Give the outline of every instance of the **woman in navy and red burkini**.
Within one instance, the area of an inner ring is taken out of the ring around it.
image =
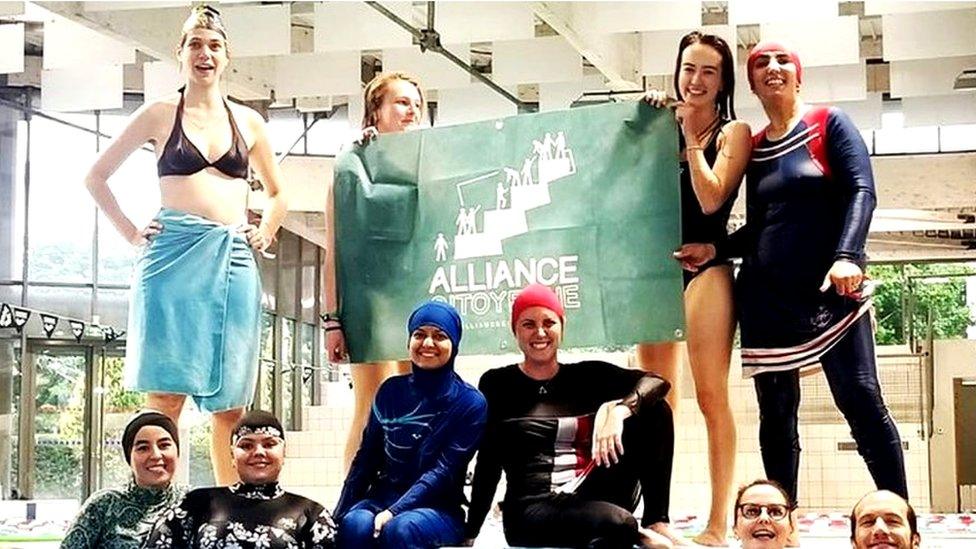
[[[877,375],[873,334],[868,311],[870,303],[862,293],[866,258],[864,248],[876,198],[869,156],[858,130],[844,113],[835,108],[810,107],[799,96],[802,68],[797,54],[780,44],[764,41],[751,50],[747,65],[750,85],[762,103],[771,124],[754,137],[752,158],[747,171],[747,224],[718,246],[717,257],[742,257],[743,263],[736,284],[736,302],[741,332],[743,372],[754,379],[760,410],[760,443],[767,476],[781,483],[796,501],[800,449],[797,428],[800,369],[820,362],[836,404],[850,425],[853,438],[877,486],[907,496],[902,446],[897,428],[883,401]],[[704,253],[699,260],[711,260],[711,253]]]

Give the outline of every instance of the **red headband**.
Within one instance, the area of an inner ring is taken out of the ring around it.
[[[771,52],[784,52],[790,57],[796,68],[796,75],[798,84],[802,82],[802,66],[797,52],[781,43],[773,41],[762,41],[754,46],[750,52],[747,61],[747,76],[751,88],[754,87],[752,70],[756,60],[760,55]]]
[[[564,309],[553,290],[546,286],[541,284],[536,283],[528,286],[521,290],[512,305],[511,327],[514,333],[516,323],[522,313],[530,307],[539,306],[549,309],[558,315],[561,322],[564,322]]]

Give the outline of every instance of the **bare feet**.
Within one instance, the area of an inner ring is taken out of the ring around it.
[[[707,528],[691,540],[698,545],[713,547],[728,547],[728,542],[725,536],[717,533]]]
[[[687,546],[691,544],[681,535],[672,530],[669,523],[663,522],[657,522],[649,526],[649,529],[660,535],[664,536],[666,538],[675,546]]]
[[[638,530],[642,547],[649,549],[673,549],[674,545],[669,538],[656,532],[650,528],[640,527]]]

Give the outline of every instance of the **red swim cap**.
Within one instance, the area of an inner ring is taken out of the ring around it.
[[[527,309],[531,307],[538,306],[546,308],[552,311],[558,315],[561,322],[564,322],[564,309],[553,290],[546,286],[541,284],[536,283],[525,287],[518,295],[513,303],[511,321],[511,326],[514,333],[516,323],[521,314]]]
[[[754,86],[752,72],[753,67],[757,58],[762,54],[772,52],[784,52],[789,55],[796,68],[797,83],[802,83],[802,66],[798,55],[796,51],[779,42],[773,41],[762,41],[754,46],[750,52],[747,61],[747,77],[752,89]]]

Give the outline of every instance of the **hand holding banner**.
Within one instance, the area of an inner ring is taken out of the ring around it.
[[[509,324],[510,305],[519,289],[535,281],[553,287],[567,309],[576,309],[564,335],[567,346],[594,347],[681,338],[683,321],[681,268],[670,256],[680,243],[680,196],[676,126],[669,112],[633,102],[506,118],[502,120],[381,136],[370,144],[352,149],[337,159],[335,185],[337,261],[342,321],[353,362],[399,358],[407,355],[402,322],[419,301],[430,298],[447,300],[460,311],[465,323],[465,354],[488,354],[515,351]]]

